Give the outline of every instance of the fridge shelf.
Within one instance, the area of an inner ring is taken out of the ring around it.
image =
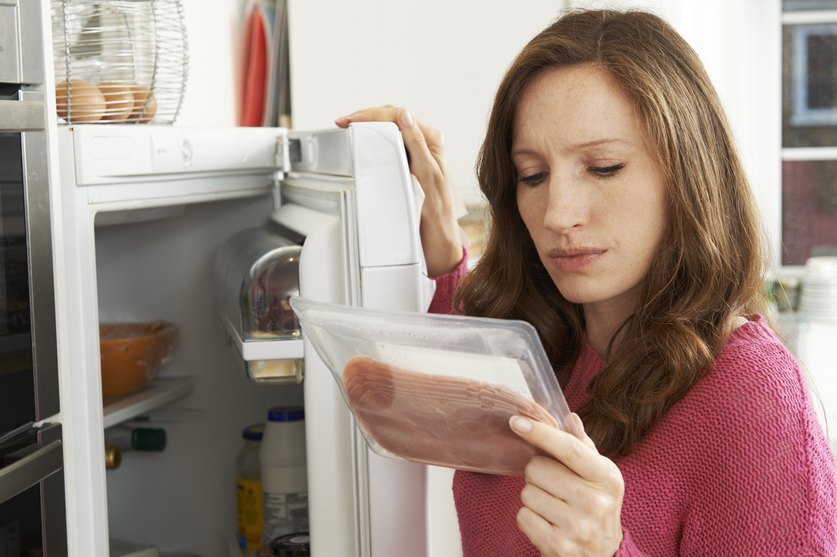
[[[193,388],[192,382],[187,379],[156,379],[135,393],[119,397],[103,396],[104,408],[104,428],[114,426],[174,401],[189,394]]]

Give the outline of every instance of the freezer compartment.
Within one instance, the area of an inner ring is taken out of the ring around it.
[[[241,189],[235,183],[245,184],[241,177],[262,175],[284,171],[287,130],[274,128],[193,128],[158,125],[107,125],[86,124],[60,130],[59,137],[69,136],[75,170],[75,182],[77,186],[104,185],[146,184],[145,199],[156,196],[150,194],[154,183],[188,180],[195,186],[194,191],[208,194],[212,188],[205,187],[225,176],[232,177],[232,188]],[[195,184],[194,178],[213,178],[201,184]]]
[[[230,346],[234,347],[243,361],[248,378],[257,383],[301,382],[303,378],[303,347],[298,319],[289,305],[290,297],[299,294],[299,257],[302,250],[301,246],[265,228],[248,228],[232,236],[222,247],[216,256],[214,270],[216,303]]]

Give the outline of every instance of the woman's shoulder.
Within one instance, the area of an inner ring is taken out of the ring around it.
[[[725,438],[724,444],[730,452],[763,451],[769,444],[805,440],[813,443],[807,450],[827,445],[813,406],[806,377],[794,356],[774,332],[763,316],[751,316],[748,321],[733,332],[717,357],[712,368],[673,409],[678,407],[681,418],[688,416],[705,421],[710,449],[716,445],[710,439],[720,436]],[[800,458],[806,450],[803,444],[798,446]]]
[[[706,540],[718,540],[718,532],[727,532],[726,544],[738,539],[741,544],[763,543],[765,547],[795,544],[801,555],[825,554],[818,549],[826,546],[833,556],[837,501],[834,460],[810,399],[806,378],[792,354],[773,331],[764,317],[754,316],[732,333],[716,359],[713,368],[676,404],[662,421],[657,436],[675,433],[679,437],[666,439],[674,454],[681,454],[679,465],[689,471],[682,483],[690,496],[690,516],[701,517],[690,522],[684,532],[687,543],[702,547]],[[781,554],[792,554],[780,549]]]
[[[806,387],[804,376],[796,359],[787,347],[773,330],[764,316],[752,315],[731,333],[726,343],[717,356],[712,368],[704,380],[698,383],[706,388],[718,388],[730,394],[741,394],[742,389],[751,396],[774,393],[789,389],[795,392]]]
[[[811,402],[807,380],[795,357],[774,332],[763,316],[752,316],[733,332],[705,376],[695,384],[687,395],[676,405],[690,409],[688,413],[700,412],[705,419],[719,420],[751,437],[757,430],[768,436],[780,430],[788,432],[793,430],[800,434],[816,425],[816,416]]]

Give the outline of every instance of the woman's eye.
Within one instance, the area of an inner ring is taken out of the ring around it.
[[[534,186],[538,185],[544,181],[547,176],[546,171],[519,177],[517,182],[530,186]]]
[[[597,177],[601,178],[605,178],[612,177],[625,167],[626,164],[620,163],[614,165],[603,167],[592,167],[588,170],[592,173]]]

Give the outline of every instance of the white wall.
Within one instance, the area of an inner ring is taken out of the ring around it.
[[[236,122],[235,101],[234,56],[233,48],[239,0],[182,0],[189,47],[189,72],[182,106],[176,122],[177,126],[234,126]]]
[[[290,0],[292,95],[294,126],[301,129],[331,127],[335,118],[367,106],[394,104],[408,107],[415,116],[442,131],[445,136],[449,169],[455,184],[467,203],[479,199],[473,170],[496,86],[513,57],[529,39],[557,16],[564,3],[560,0],[528,0],[519,4],[503,0],[416,0],[406,1],[376,0]]]

